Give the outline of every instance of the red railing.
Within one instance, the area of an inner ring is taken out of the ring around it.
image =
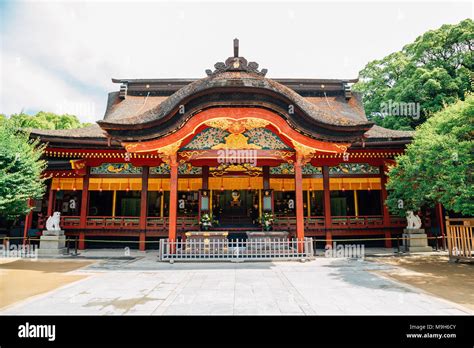
[[[309,217],[305,217],[305,229],[315,229],[324,228],[325,225],[324,216],[311,216]]]
[[[60,221],[60,227],[63,228],[79,228],[80,226],[80,217],[78,216],[61,216]],[[40,229],[44,229],[46,224],[47,217],[39,214],[38,219],[38,228]]]
[[[294,216],[288,216],[275,214],[274,218],[273,229],[276,230],[287,230],[287,231],[296,229],[296,217]]]
[[[391,227],[393,228],[406,226],[406,218],[390,216],[390,225],[385,226],[383,222],[383,216],[379,215],[373,215],[371,216],[335,216],[331,217],[331,228],[338,229],[351,229],[370,228]],[[105,216],[87,216],[85,229],[140,229],[140,217],[121,216],[117,217]],[[275,215],[274,229],[283,230],[296,230],[296,216]],[[177,218],[177,231],[199,230],[199,224],[197,216],[186,216]],[[147,217],[146,222],[146,230],[164,231],[168,229],[169,223],[168,217]],[[324,216],[311,216],[304,218],[305,229],[314,230],[325,228]],[[60,226],[65,229],[80,229],[80,216],[61,216]],[[38,228],[45,228],[45,217],[39,217],[38,222]]]
[[[108,216],[87,216],[85,229],[140,229],[140,217],[122,216],[118,216],[114,217]],[[199,225],[197,216],[177,217],[177,227],[179,231],[195,230],[199,229]],[[147,217],[146,222],[146,229],[151,230],[167,230],[169,225],[168,221],[168,217]],[[61,216],[60,225],[62,229],[81,229],[79,216]],[[38,228],[45,228],[45,217],[38,217]]]
[[[348,228],[353,227],[365,227],[376,226],[378,227],[383,226],[383,216],[379,215],[373,215],[371,216],[332,216],[331,221],[332,227],[339,227],[337,228],[346,227]]]
[[[369,215],[367,216],[331,216],[331,228],[338,229],[348,229],[371,228],[389,227],[394,228],[406,226],[406,218],[395,217],[391,216],[389,225],[385,227],[382,215]],[[289,216],[275,215],[274,228],[285,230],[291,230],[296,228],[296,216]],[[312,230],[322,229],[326,227],[324,216],[309,216],[311,217],[304,217],[305,229]]]
[[[406,227],[407,225],[407,221],[405,217],[390,216],[390,224],[391,226],[400,227]]]
[[[187,217],[177,217],[177,229],[180,231],[199,230],[199,225],[197,216],[189,216]],[[169,218],[167,217],[159,218],[161,217],[147,217],[147,230],[167,230],[169,225]]]
[[[117,228],[132,229],[138,229],[140,226],[140,217],[119,216],[121,217],[99,216],[86,216],[86,228],[108,228],[113,229]]]

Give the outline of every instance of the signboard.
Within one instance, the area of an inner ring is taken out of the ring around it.
[[[273,211],[273,207],[272,205],[273,199],[272,190],[268,189],[263,191],[263,211],[267,212],[271,212]]]
[[[210,192],[209,190],[200,190],[200,205],[201,211],[209,211],[210,207],[210,200],[209,196]]]

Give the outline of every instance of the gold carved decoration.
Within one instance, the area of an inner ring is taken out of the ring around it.
[[[233,134],[239,134],[243,133],[246,129],[245,130],[245,125],[241,122],[233,122],[228,128],[227,130]]]
[[[224,175],[225,173],[232,172],[244,172],[248,174],[250,176],[258,176],[262,174],[262,167],[257,167],[252,165],[248,163],[243,163],[245,164],[222,164],[217,167],[211,167],[210,170],[210,174],[215,177]]]
[[[268,121],[256,118],[251,118],[240,120],[235,120],[223,118],[219,118],[217,119],[211,120],[205,123],[207,126],[220,129],[227,130],[234,134],[238,134],[242,133],[246,130],[257,128],[263,128],[270,124]]]
[[[79,170],[85,168],[86,164],[84,160],[80,159],[81,160],[70,160],[71,166],[71,168],[75,170]]]
[[[213,146],[212,149],[261,149],[261,146],[254,144],[248,144],[248,138],[242,134],[235,134],[233,133],[224,138],[226,140],[225,144],[218,144]]]
[[[248,118],[243,121],[246,129],[248,130],[256,128],[263,128],[270,124],[268,121],[256,118]]]
[[[176,155],[180,147],[182,140],[179,140],[179,141],[163,147],[157,150],[159,156],[165,163],[170,164],[176,164],[174,163],[169,163],[174,161],[172,160],[176,159]]]
[[[194,158],[200,154],[202,153],[199,151],[193,150],[195,151],[183,151],[179,153],[182,160],[187,161],[194,159]]]
[[[293,140],[292,142],[296,151],[297,151],[297,161],[299,156],[300,158],[302,166],[303,165],[309,162],[313,157],[317,150],[297,142]]]
[[[289,163],[291,163],[294,161],[291,159],[294,154],[294,152],[288,151],[273,151],[273,154],[283,160]]]
[[[234,121],[232,121],[228,119],[221,118],[217,119],[211,120],[205,123],[205,125],[213,128],[217,128],[225,130],[227,130],[233,122]]]
[[[212,149],[261,149],[261,146],[254,144],[248,144],[248,138],[242,134],[244,131],[256,128],[262,128],[271,123],[268,121],[256,118],[251,118],[240,120],[235,120],[223,118],[207,121],[205,124],[210,127],[217,128],[229,131],[231,134],[225,138],[225,144],[218,144],[212,147]]]
[[[333,145],[344,152],[344,153],[347,152],[348,146],[346,145],[335,144]]]
[[[131,144],[126,144],[125,147],[126,151],[129,152],[134,152],[130,150],[133,150],[141,144],[139,143],[129,143]]]

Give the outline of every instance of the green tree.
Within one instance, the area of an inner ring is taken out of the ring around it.
[[[29,140],[29,136],[26,132],[19,130],[7,122],[3,122],[0,127],[0,217],[10,220],[14,219],[29,212],[28,201],[29,198],[38,199],[42,197],[45,191],[44,179],[40,175],[46,167],[46,162],[41,158],[45,145],[40,145],[38,141]]]
[[[416,130],[413,141],[407,148],[406,152],[396,159],[397,165],[390,168],[388,175],[389,179],[387,186],[389,193],[387,203],[391,211],[403,216],[407,210],[419,210],[422,206],[433,207],[436,202],[442,203],[446,209],[469,216],[474,215],[474,192],[473,173],[474,163],[473,156],[474,114],[474,96],[468,95],[465,101],[460,101],[435,114]]]
[[[474,22],[469,18],[455,25],[444,25],[438,29],[429,31],[419,37],[412,43],[407,45],[399,52],[392,53],[380,60],[375,60],[367,64],[365,68],[359,73],[360,81],[354,85],[354,90],[362,93],[364,106],[369,119],[384,127],[394,129],[408,129],[413,128],[422,123],[434,113],[443,109],[444,106],[454,103],[459,99],[463,100],[467,92],[472,92],[471,79],[474,66],[473,52],[474,48]],[[420,106],[420,115],[397,115],[382,109],[383,105],[389,103],[413,103]]]
[[[53,129],[51,130],[60,129],[72,129],[84,127],[90,125],[89,123],[81,123],[77,117],[77,116],[66,114],[62,115],[58,115],[50,112],[45,112],[41,111],[34,115],[29,115],[24,113],[16,114],[12,114],[9,119],[13,126],[20,128]]]

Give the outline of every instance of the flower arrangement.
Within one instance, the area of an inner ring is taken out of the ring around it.
[[[200,220],[199,224],[201,225],[201,229],[206,231],[211,227],[213,226],[213,223],[218,223],[218,221],[213,219],[212,215],[205,213],[206,214],[202,214]]]
[[[271,230],[274,220],[273,214],[268,212],[264,212],[261,218],[261,224],[264,230],[267,231]]]

